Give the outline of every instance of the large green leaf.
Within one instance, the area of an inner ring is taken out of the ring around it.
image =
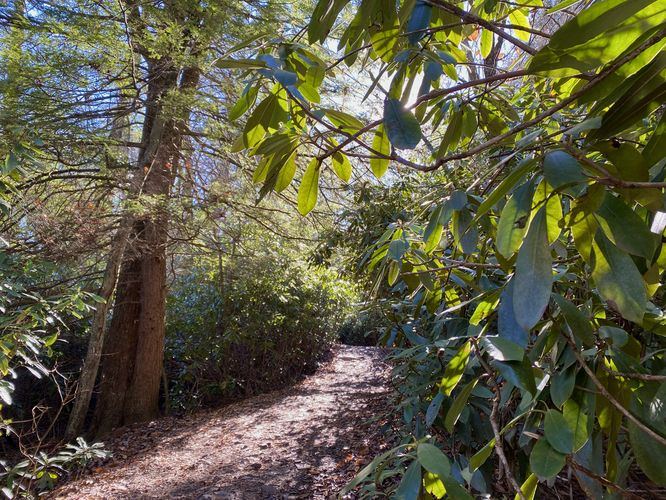
[[[481,298],[469,320],[470,325],[478,325],[485,319],[495,312],[498,304],[500,295],[499,290]]]
[[[435,233],[439,230],[441,235],[441,230],[442,224],[440,221],[442,215],[443,209],[445,211],[446,203],[435,208],[432,212],[427,226],[424,232],[423,237],[424,242],[428,243],[432,238]]]
[[[266,63],[260,60],[252,59],[243,59],[223,58],[218,60],[215,64],[218,68],[227,69],[257,69],[266,68]]]
[[[568,454],[573,452],[574,442],[574,434],[563,414],[556,410],[551,409],[546,412],[544,423],[544,432],[545,436],[552,448],[561,453]]]
[[[266,178],[271,164],[273,159],[273,155],[263,156],[253,174],[253,178],[252,180],[254,184],[258,184],[264,182]]]
[[[408,39],[411,44],[415,44],[426,35],[425,29],[428,28],[432,14],[432,6],[421,0],[417,0],[417,1],[412,11],[407,27]]]
[[[602,204],[596,213],[596,217],[605,235],[620,249],[631,254],[641,256],[650,261],[654,255],[656,248],[657,236],[652,233],[646,223],[618,197],[607,194]]]
[[[553,298],[560,308],[567,324],[576,338],[583,342],[586,346],[590,347],[593,346],[595,341],[591,324],[589,320],[574,304],[558,294],[554,293]]]
[[[504,378],[520,389],[534,395],[537,391],[534,374],[530,363],[526,356],[522,361],[509,361],[503,362],[495,361],[494,364]]]
[[[643,157],[645,158],[649,165],[654,165],[666,157],[666,113],[663,113],[659,123],[642,152]]]
[[[477,227],[473,223],[473,217],[468,209],[464,209],[459,211],[455,211],[452,216],[452,232],[454,237],[454,241],[457,247],[466,255],[474,253],[477,248],[479,233]]]
[[[446,396],[450,395],[455,388],[462,377],[470,357],[471,347],[470,341],[467,341],[462,345],[454,356],[447,365],[442,379],[440,383],[440,389]]]
[[[552,259],[548,239],[546,220],[546,210],[541,208],[530,225],[528,232],[519,252],[516,264],[513,289],[513,303],[516,320],[524,329],[529,330],[537,323],[542,316],[549,302],[552,286]]]
[[[400,38],[400,31],[397,24],[381,29],[370,29],[371,35],[370,41],[374,52],[379,58],[388,63],[392,62],[396,45]]]
[[[420,125],[412,113],[405,109],[401,102],[396,99],[387,99],[384,104],[384,124],[390,143],[397,149],[414,149],[420,141],[422,136]]]
[[[585,9],[554,33],[547,45],[537,53],[528,66],[531,72],[556,76],[568,76],[592,70],[613,60],[627,50],[635,41],[654,28],[666,22],[666,7],[663,3],[652,0],[602,0]]]
[[[563,406],[563,416],[569,427],[573,433],[573,452],[577,451],[583,447],[590,437],[594,418],[594,409],[589,407],[587,403],[587,399],[578,394],[578,397],[572,398],[566,401]]]
[[[521,361],[525,353],[525,349],[518,344],[506,338],[499,336],[485,336],[480,340],[486,351],[493,359],[501,361]]]
[[[228,119],[232,121],[238,118],[248,111],[251,106],[253,106],[256,100],[259,89],[259,86],[252,86],[244,92],[228,113]]]
[[[347,113],[338,110],[325,108],[323,110],[331,123],[340,129],[349,133],[354,133],[364,127],[364,124],[357,118]]]
[[[534,183],[530,181],[517,188],[506,203],[501,213],[497,228],[497,235],[495,243],[498,252],[507,259],[511,257],[519,247],[525,233],[525,227],[527,220],[527,216],[530,210],[535,188]]]
[[[462,135],[463,125],[463,112],[460,110],[456,110],[451,113],[449,123],[443,136],[439,147],[436,154],[436,158],[442,158],[450,151],[454,150],[457,146]]]
[[[286,159],[284,163],[281,167],[276,179],[274,190],[277,192],[281,192],[289,186],[295,174],[296,170],[296,151],[294,150]]]
[[[529,42],[530,36],[529,30],[531,26],[528,16],[520,9],[517,8],[512,10],[509,14],[509,20],[512,24],[516,26],[520,26],[526,28],[527,30],[515,29],[513,31],[514,35],[519,39],[525,42]],[[528,6],[531,4],[530,3],[522,4]],[[532,4],[536,6],[536,2]]]
[[[298,193],[298,210],[303,215],[307,215],[316,205],[318,194],[318,187],[320,171],[320,162],[315,158],[309,164],[302,178]]]
[[[602,432],[597,432],[593,438],[588,440],[584,446],[574,455],[574,460],[579,464],[596,474],[600,475],[604,475],[603,444]],[[591,498],[595,499],[604,497],[604,489],[596,480],[581,472],[574,470],[575,477],[587,495],[587,498]]]
[[[480,49],[481,55],[484,59],[489,56],[493,46],[493,32],[487,29],[483,29],[481,33]]]
[[[373,140],[372,145],[373,150],[384,155],[389,156],[391,152],[390,143],[388,136],[386,133],[384,125],[382,124],[377,127]],[[389,160],[384,158],[372,157],[370,160],[370,168],[374,175],[379,179],[385,174],[389,166]]]
[[[556,190],[572,186],[587,181],[583,174],[581,166],[576,159],[564,151],[560,150],[556,150],[550,152],[545,155],[543,163],[544,175],[549,184]]]
[[[466,384],[465,386],[454,400],[445,417],[445,427],[449,433],[452,433],[455,425],[464,409],[471,394],[479,379],[475,379]]]
[[[310,21],[308,25],[308,39],[310,43],[323,42],[327,37],[333,25],[339,14],[349,0],[319,0],[314,10]]]
[[[439,413],[439,411],[444,400],[444,396],[439,390],[431,401],[426,411],[425,419],[425,423],[426,427],[431,427]],[[418,342],[413,342],[414,344],[418,344]],[[393,265],[398,263],[392,262]],[[413,339],[418,341],[418,338]],[[410,337],[410,341],[412,340]]]
[[[633,422],[629,421],[629,435],[632,451],[640,467],[652,481],[662,486],[666,486],[666,469],[662,460],[666,457],[666,447],[647,434]],[[666,382],[663,382],[650,402],[649,403],[649,409],[646,413],[644,420],[651,426],[662,433],[662,435],[666,434]]]
[[[417,500],[421,489],[421,466],[419,462],[414,460],[407,469],[395,493],[394,499],[398,500]]]
[[[417,449],[417,454],[418,460],[425,470],[438,475],[441,479],[449,476],[451,472],[451,469],[449,460],[443,452],[433,444],[427,443],[420,443]]]
[[[575,386],[576,372],[574,367],[570,367],[564,370],[561,370],[554,374],[551,380],[550,389],[550,393],[551,399],[555,405],[559,408],[568,400],[573,392]]]
[[[520,489],[524,496],[526,500],[534,500],[536,492],[538,485],[538,478],[536,474],[532,473],[526,479],[520,487]],[[520,500],[520,497],[517,493],[514,500]]]
[[[498,309],[498,335],[519,345],[524,348],[527,344],[529,332],[520,325],[516,320],[513,303],[513,278],[505,287],[500,297],[500,303]]]
[[[547,440],[542,438],[536,444],[530,454],[530,469],[541,479],[549,479],[556,476],[560,472],[564,466],[566,461],[566,456],[552,448]]]
[[[267,137],[256,146],[250,150],[250,154],[257,155],[272,155],[281,156],[291,151],[294,147],[294,136],[289,134],[275,134]]]
[[[338,151],[332,155],[332,166],[336,176],[344,182],[348,182],[351,178],[352,172],[352,167],[350,162],[346,155],[342,151]]]
[[[295,159],[296,155],[296,150],[282,154],[270,155],[270,161],[267,166],[267,173],[262,187],[259,194],[261,199],[270,192],[274,190],[280,192],[287,188],[295,175],[296,167]]]
[[[474,497],[467,492],[453,477],[447,477],[442,479],[446,489],[447,497],[453,500],[474,500]]]
[[[545,207],[548,243],[552,245],[559,237],[562,230],[560,226],[563,222],[562,202],[559,194],[553,191],[553,189],[546,180],[542,180],[536,188],[532,206],[532,211],[533,215],[540,207]]]
[[[264,137],[268,131],[278,130],[280,122],[287,119],[287,114],[281,106],[278,97],[274,94],[270,94],[256,107],[248,119],[245,126],[243,134],[243,140],[244,144],[247,148],[251,148],[258,144]]]
[[[474,471],[484,464],[491,455],[495,445],[495,439],[493,438],[487,443],[474,455],[470,458],[469,463],[469,467],[470,471]]]
[[[626,81],[622,88],[624,92],[605,113],[603,113],[601,127],[588,133],[588,139],[596,139],[609,138],[621,132],[642,119],[662,104],[666,98],[666,55],[662,52],[647,66]],[[607,103],[603,102],[595,106],[591,113],[597,113]]]
[[[597,101],[606,102],[606,106],[608,102],[613,102],[629,84],[629,79],[648,65],[663,51],[666,46],[666,38],[656,43],[631,60],[625,63],[612,74],[607,77],[590,89],[576,101],[581,104],[588,104]],[[638,44],[644,41],[645,36],[653,35],[647,32],[643,37],[639,38],[629,50]]]
[[[606,238],[602,231],[598,231],[592,244],[593,253],[592,277],[603,299],[609,302],[625,319],[641,324],[647,304],[647,295],[645,285],[642,277],[631,257],[621,251]]]

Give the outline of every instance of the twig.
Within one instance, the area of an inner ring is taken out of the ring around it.
[[[573,352],[578,362],[587,374],[602,395],[622,414],[644,432],[664,446],[666,446],[666,438],[653,430],[647,426],[616,400],[613,396],[598,379],[592,370],[587,364],[581,355],[575,342],[568,334],[563,333]]]
[[[619,372],[611,369],[604,365],[601,365],[601,368],[608,373],[616,377],[619,377],[647,381],[652,381],[661,382],[666,381],[666,375],[658,375],[638,373],[633,373]]]
[[[588,476],[601,484],[618,492],[625,498],[637,499],[641,499],[643,498],[630,492],[617,485],[617,484],[598,474],[579,464],[572,459],[570,455],[567,458],[567,462],[572,468],[577,470]]]
[[[501,391],[499,385],[494,377],[494,372],[484,359],[481,354],[475,339],[470,338],[476,352],[477,358],[482,366],[488,374],[489,378],[492,382],[495,395],[491,412],[489,419],[492,427],[495,440],[495,451],[500,461],[505,470],[506,477],[516,492],[517,496],[522,500],[527,500],[512,472],[504,451],[503,446],[502,438],[497,420],[497,416],[499,409],[499,403],[501,399]]]
[[[537,50],[518,39],[506,33],[492,23],[449,3],[439,0],[424,0],[424,2],[458,16],[463,20],[471,24],[476,24],[491,31],[500,37],[508,41],[514,45],[520,48],[527,53],[531,55],[536,54]]]

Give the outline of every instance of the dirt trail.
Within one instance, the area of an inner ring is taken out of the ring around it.
[[[52,498],[89,499],[185,498],[190,499],[332,499],[339,490],[381,447],[380,431],[381,421],[373,422],[368,420],[386,413],[388,390],[388,368],[382,361],[382,353],[378,348],[342,346],[336,349],[333,359],[322,366],[315,374],[293,387],[252,398],[232,405],[182,418],[168,418],[124,430],[106,442],[114,454],[113,461],[98,468],[90,475],[64,485],[53,493]]]

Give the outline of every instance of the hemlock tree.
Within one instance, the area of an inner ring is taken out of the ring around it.
[[[214,5],[186,0],[167,2],[125,2],[123,11],[132,70],[139,72],[141,76],[131,75],[143,84],[140,95],[145,105],[133,184],[142,207],[133,215],[129,238],[132,244],[125,249],[120,267],[112,315],[102,354],[101,382],[93,426],[100,436],[117,426],[155,418],[159,412],[159,398],[164,350],[166,291],[166,262],[170,216],[168,201],[179,173],[184,173],[179,182],[186,182],[193,137],[205,141],[209,118],[206,100],[199,91],[203,80],[209,86],[219,81],[210,72],[211,63],[240,29],[245,35],[252,30],[236,22],[253,11],[260,26],[264,21],[259,16],[271,6],[235,8],[225,4]],[[213,87],[214,102],[223,102],[225,89]]]
[[[382,177],[391,166],[441,174],[445,187],[420,200],[423,209],[412,220],[392,222],[368,251],[364,261],[402,297],[403,308],[386,343],[403,346],[398,373],[408,393],[401,404],[413,441],[374,461],[349,486],[361,485],[377,469],[377,480],[389,461],[404,474],[396,494],[415,499],[423,489],[435,497],[470,498],[469,490],[533,499],[540,481],[551,480],[568,467],[589,497],[627,495],[628,471],[633,460],[652,481],[665,486],[666,439],[663,280],[666,263],[665,227],[666,123],[663,104],[666,93],[666,4],[652,0],[563,1],[556,4],[535,0],[512,2],[500,0],[450,1],[319,0],[307,28],[307,40],[284,40],[219,62],[255,77],[234,109],[248,115],[237,147],[261,158],[254,176],[264,193],[284,190],[300,170],[298,206],[304,216],[316,206],[320,179],[333,175],[347,183],[356,167]],[[373,116],[360,100],[332,98],[323,106],[319,90],[345,64],[367,87],[366,97],[377,94],[384,99],[383,113]],[[450,187],[460,179],[471,179],[466,186]],[[375,482],[368,480],[363,491],[372,493]],[[310,159],[306,168],[297,168],[305,157]],[[449,434],[456,444],[444,448]]]
[[[93,425],[101,435],[116,426],[157,416],[163,353],[167,248],[173,235],[185,230],[172,224],[177,210],[191,205],[213,180],[215,167],[192,173],[193,152],[208,157],[208,164],[226,163],[228,172],[239,173],[242,169],[224,144],[230,129],[226,122],[226,98],[239,87],[227,69],[217,68],[213,62],[244,37],[266,37],[267,26],[289,18],[283,5],[269,3],[226,4],[179,0],[164,2],[48,2],[25,0],[0,8],[0,22],[10,43],[3,45],[2,62],[8,78],[3,83],[3,97],[6,108],[1,126],[15,134],[3,133],[3,151],[10,152],[17,142],[37,137],[41,146],[35,161],[19,165],[23,175],[12,217],[3,224],[3,235],[23,232],[24,240],[16,244],[19,249],[34,248],[37,252],[49,250],[30,219],[23,225],[16,222],[41,211],[51,225],[71,208],[78,221],[92,211],[97,218],[89,227],[95,242],[86,248],[67,246],[70,227],[65,222],[53,245],[70,258],[79,259],[81,274],[99,276],[106,266],[91,344],[68,433],[71,438],[80,432],[87,411],[98,366],[101,360],[101,379]],[[111,310],[108,337],[104,337],[106,310]],[[11,169],[22,159],[9,155]]]

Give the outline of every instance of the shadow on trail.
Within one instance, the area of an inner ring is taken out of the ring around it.
[[[238,499],[331,498],[369,460],[380,438],[379,426],[368,422],[387,410],[387,367],[382,362],[383,353],[375,348],[341,347],[332,361],[324,366],[315,374],[293,387],[258,396],[241,402],[178,419],[170,418],[124,430],[110,443],[115,455],[116,466],[107,468],[102,472],[64,486],[56,498],[129,498]]]
[[[364,411],[367,407],[360,407],[355,409],[343,408],[311,423],[305,432],[297,426],[286,427],[283,434],[275,436],[273,441],[261,456],[252,457],[257,460],[245,466],[239,464],[237,469],[233,470],[233,465],[222,470],[214,466],[206,467],[207,478],[193,483],[186,478],[179,484],[174,485],[165,495],[170,497],[193,498],[245,499],[254,498],[281,498],[285,495],[307,498],[324,486],[321,476],[324,470],[334,471],[338,463],[342,461],[359,439],[354,424],[374,416]],[[290,440],[291,451],[288,456],[280,452],[280,441]],[[231,473],[242,474],[231,482],[224,480]],[[334,494],[338,491],[328,491],[321,494]],[[309,391],[303,391],[302,395],[309,396]]]

